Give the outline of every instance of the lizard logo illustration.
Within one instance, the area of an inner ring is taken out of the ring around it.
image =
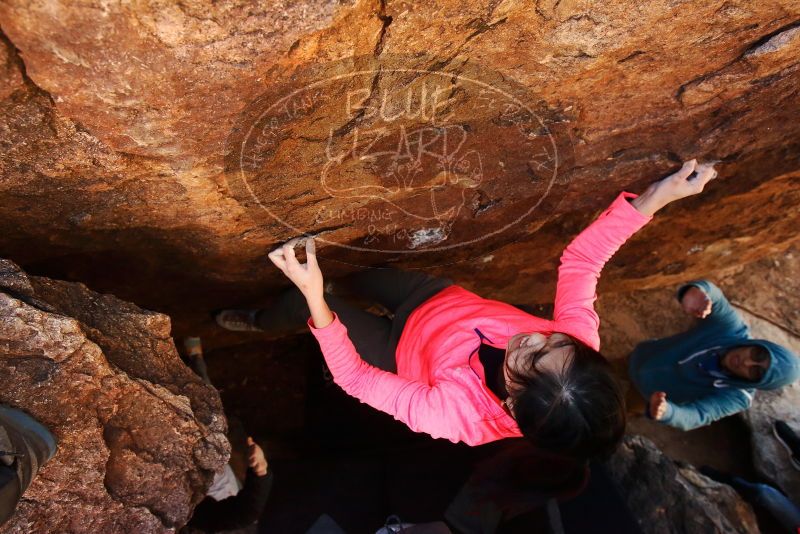
[[[468,131],[461,125],[430,126],[426,125],[409,130],[402,126],[391,135],[385,131],[374,134],[381,137],[383,142],[379,144],[371,138],[368,150],[351,149],[327,160],[321,174],[321,186],[331,197],[382,201],[401,213],[427,224],[435,224],[444,230],[449,229],[465,205],[468,191],[479,187],[484,177],[480,151],[467,147]],[[348,183],[347,160],[352,160],[374,171],[371,182],[354,184]],[[418,199],[411,206],[402,200],[410,198]],[[424,195],[430,202],[423,203],[419,200]],[[392,149],[381,149],[388,144]],[[358,147],[357,139],[352,146]]]
[[[386,254],[439,253],[466,246],[480,254],[488,247],[476,243],[498,243],[499,235],[530,217],[550,193],[558,171],[561,147],[571,148],[568,133],[559,145],[550,126],[566,122],[564,115],[509,78],[473,62],[451,62],[447,71],[408,65],[439,65],[437,58],[383,55],[379,58],[361,56],[299,68],[268,84],[266,91],[243,110],[226,143],[226,184],[239,205],[268,225],[278,222],[293,234],[315,234],[319,241],[356,252]]]

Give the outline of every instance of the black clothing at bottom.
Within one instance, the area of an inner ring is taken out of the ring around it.
[[[252,469],[248,469],[243,489],[236,495],[219,501],[207,496],[195,509],[194,513],[187,526],[188,528],[210,533],[243,528],[256,522],[261,514],[269,497],[273,482],[273,475],[271,469],[265,476],[258,476]]]

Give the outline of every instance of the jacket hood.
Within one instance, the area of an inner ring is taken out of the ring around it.
[[[750,389],[774,390],[790,384],[800,378],[800,358],[785,347],[766,340],[749,339],[751,340],[742,340],[730,345],[728,349],[734,346],[748,346],[757,345],[766,349],[770,355],[770,365],[763,377],[758,383],[741,379],[731,379],[725,381],[730,385]]]

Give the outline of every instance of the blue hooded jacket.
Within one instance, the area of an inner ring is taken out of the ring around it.
[[[771,390],[790,384],[800,377],[800,359],[786,348],[766,340],[751,339],[748,327],[717,286],[706,280],[696,280],[683,285],[676,294],[679,300],[690,287],[694,286],[704,291],[712,303],[712,312],[689,331],[666,338],[646,341],[637,345],[629,360],[629,375],[640,393],[647,399],[656,391],[666,391],[668,404],[666,416],[660,422],[685,430],[696,428],[750,407],[756,389]],[[769,367],[760,382],[754,382],[723,372],[717,366],[718,356],[734,346],[759,345],[768,351],[771,359]]]

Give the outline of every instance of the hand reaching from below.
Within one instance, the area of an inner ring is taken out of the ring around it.
[[[681,299],[681,304],[683,309],[688,315],[702,319],[706,318],[712,311],[712,303],[704,291],[696,286],[692,286],[684,293]]]
[[[663,419],[666,414],[667,408],[668,406],[665,392],[655,392],[651,395],[650,402],[650,414],[653,419],[658,420]]]
[[[251,436],[247,438],[248,452],[248,466],[259,476],[266,476],[268,468],[268,463],[261,447],[255,443]]]

